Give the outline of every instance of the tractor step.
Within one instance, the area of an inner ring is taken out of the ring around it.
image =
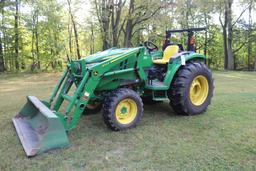
[[[66,100],[70,102],[72,101],[72,97],[66,94],[62,94],[62,97]]]
[[[165,101],[170,100],[168,98],[160,97],[154,97],[153,100],[156,101]]]
[[[47,107],[43,104],[40,100],[33,96],[27,96],[27,102],[22,109],[12,120],[17,133],[25,152],[27,156],[34,156],[48,150],[67,146],[69,145],[69,141],[64,127],[59,118]]]
[[[170,88],[163,83],[165,82],[161,82],[157,80],[149,80],[146,85],[146,88],[152,90],[167,90]]]
[[[154,101],[164,101],[169,100],[168,96],[167,95],[167,91],[163,91],[159,90],[161,91],[157,90],[159,91],[152,91],[152,96]]]

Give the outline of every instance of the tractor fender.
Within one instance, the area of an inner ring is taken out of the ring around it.
[[[168,88],[169,90],[169,86],[170,86],[173,79],[175,75],[178,71],[184,64],[185,66],[187,62],[193,60],[200,60],[205,61],[206,59],[207,58],[203,55],[198,53],[192,52],[182,52],[180,53],[179,53],[170,59],[169,63],[168,64],[168,68],[164,82],[164,86],[165,84]]]

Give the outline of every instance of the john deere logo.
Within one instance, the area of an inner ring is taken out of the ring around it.
[[[98,71],[94,71],[93,75],[94,73],[94,76],[96,76],[98,75]]]

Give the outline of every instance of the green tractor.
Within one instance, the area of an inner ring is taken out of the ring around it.
[[[188,115],[194,115],[199,114],[205,111],[210,103],[213,95],[213,83],[212,74],[205,63],[207,57],[193,51],[194,46],[193,41],[188,40],[188,50],[185,51],[181,45],[172,43],[165,41],[164,50],[158,50],[158,47],[153,43],[148,41],[142,46],[134,48],[113,48],[91,55],[79,60],[69,62],[67,68],[57,84],[49,100],[47,101],[42,101],[33,96],[27,96],[27,102],[20,111],[13,119],[14,126],[25,151],[27,156],[34,156],[43,152],[56,148],[65,147],[70,144],[66,133],[76,126],[82,114],[87,114],[95,112],[102,108],[103,116],[104,121],[109,128],[115,131],[119,131],[129,129],[135,127],[139,122],[143,114],[143,102],[166,101],[170,101],[170,105],[177,114]],[[198,30],[196,29],[182,30],[190,33]],[[170,33],[175,31],[167,31],[166,39],[170,37]],[[63,105],[66,100],[67,106]]]

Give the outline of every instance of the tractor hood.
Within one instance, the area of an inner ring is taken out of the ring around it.
[[[100,52],[90,55],[82,59],[88,64],[93,63],[103,62],[101,61],[103,61],[114,57],[118,55],[123,54],[133,49],[138,49],[136,48],[113,48]]]

